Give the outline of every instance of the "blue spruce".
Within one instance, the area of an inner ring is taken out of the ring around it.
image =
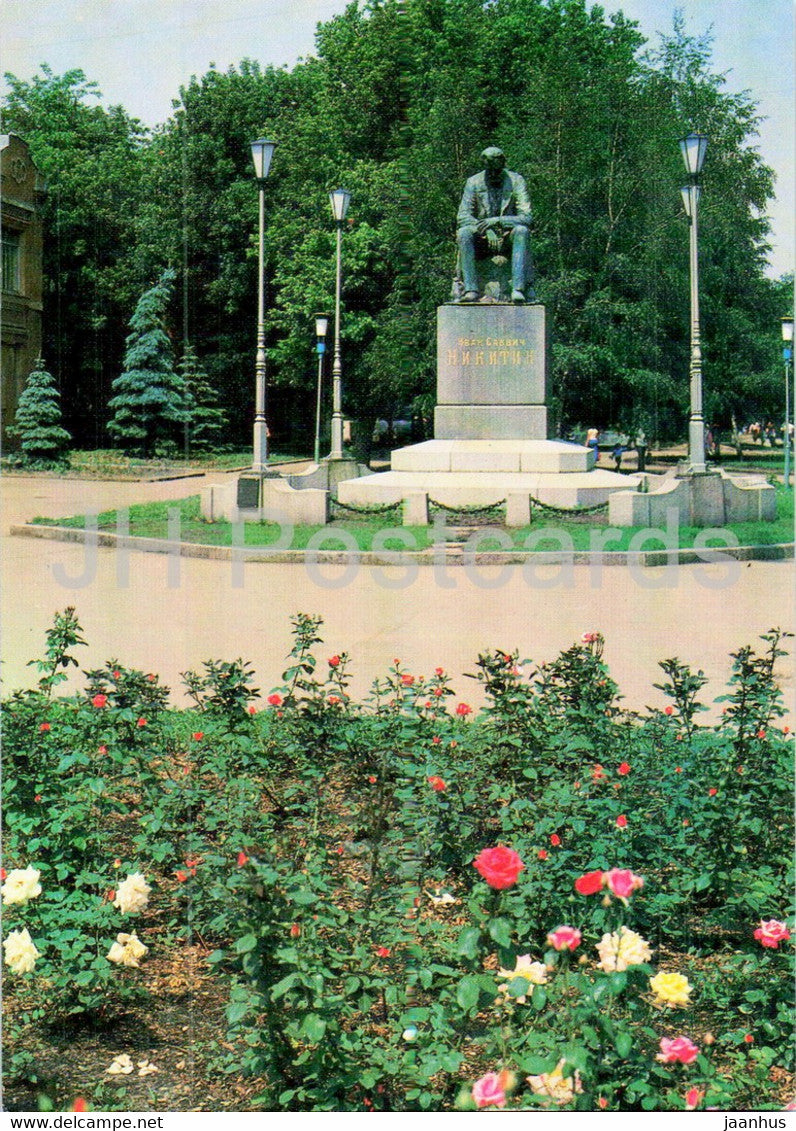
[[[10,437],[19,439],[22,463],[26,466],[47,467],[68,464],[68,450],[72,437],[61,425],[60,395],[52,375],[46,371],[43,359],[38,358],[18,402],[14,424],[8,431]]]
[[[127,338],[123,372],[114,381],[112,387],[114,395],[108,404],[115,414],[108,424],[108,431],[128,454],[148,456],[156,453],[156,447],[171,447],[179,440],[180,426],[187,421],[186,392],[183,378],[175,371],[172,347],[165,329],[165,317],[175,278],[175,272],[169,269],[163,273],[157,284],[143,294],[130,321],[130,333]]]

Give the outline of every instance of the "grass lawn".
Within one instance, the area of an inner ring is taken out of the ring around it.
[[[642,542],[636,536],[641,528],[629,527],[607,537],[608,528],[603,512],[586,520],[542,513],[530,527],[503,531],[500,538],[483,530],[477,547],[481,552],[512,548],[538,551],[566,549],[584,550],[599,549],[614,551],[631,549],[652,550],[667,547],[664,542],[650,535]],[[374,536],[380,532],[380,550],[427,549],[440,540],[439,527],[401,527],[397,511],[390,514],[341,519],[324,526],[296,526],[288,547],[280,543],[280,548],[305,549],[312,538],[323,531],[326,536],[321,544],[316,537],[312,545],[318,549],[350,549],[352,537],[358,549],[365,551],[372,549]],[[178,510],[180,535],[182,542],[224,546],[233,545],[231,524],[227,522],[206,522],[200,515],[198,495],[179,500],[137,505],[129,507],[129,533],[136,537],[167,539],[169,511]],[[727,526],[741,545],[769,545],[794,541],[794,511],[793,492],[777,485],[777,519],[772,522],[746,522]],[[275,523],[245,523],[245,546],[273,547],[280,539],[281,527]],[[35,518],[34,523],[82,529],[85,525],[85,515],[59,519]],[[695,527],[680,527],[678,545],[683,549],[693,546],[695,537],[705,532]],[[98,515],[99,530],[117,530],[117,511],[111,510]],[[447,528],[468,520],[449,515],[445,518]],[[448,540],[457,540],[449,530]],[[719,539],[717,545],[727,545]]]
[[[68,478],[84,478],[134,480],[174,476],[211,469],[219,470],[249,467],[251,460],[251,450],[191,455],[189,459],[179,458],[142,458],[128,457],[117,449],[87,451],[77,450],[70,453],[68,466],[40,471],[47,475],[62,475]],[[35,474],[36,470],[18,465],[13,455],[3,459],[1,464],[3,473],[18,474]],[[301,458],[310,458],[304,453],[275,452],[270,454],[271,461],[275,463]]]

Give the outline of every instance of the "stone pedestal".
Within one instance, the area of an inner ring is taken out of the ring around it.
[[[595,454],[583,446],[547,439],[546,398],[548,348],[545,308],[539,304],[517,305],[486,300],[478,303],[445,305],[438,309],[437,360],[437,406],[435,410],[435,439],[392,452],[390,471],[339,483],[338,496],[341,502],[362,507],[403,502],[403,522],[420,524],[428,520],[428,504],[437,503],[449,507],[504,505],[506,526],[527,525],[534,502],[569,508],[603,504],[614,492],[639,488],[642,479],[594,468]]]
[[[547,366],[546,315],[543,305],[473,304],[447,304],[438,309],[437,338],[437,406],[435,412],[435,438],[460,440],[544,440],[548,436],[545,405]]]

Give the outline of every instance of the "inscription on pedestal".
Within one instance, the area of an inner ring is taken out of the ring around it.
[[[439,307],[438,314],[437,384],[437,405],[544,405],[546,380],[545,308],[541,305],[525,306],[465,304]]]

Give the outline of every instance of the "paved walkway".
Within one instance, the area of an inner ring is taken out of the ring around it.
[[[290,645],[290,615],[300,611],[323,615],[325,644],[319,648],[320,657],[345,649],[353,655],[354,695],[361,695],[397,656],[418,675],[442,665],[453,675],[457,696],[478,704],[478,685],[462,675],[473,670],[478,653],[496,646],[539,662],[553,658],[586,631],[601,630],[607,639],[605,657],[629,707],[663,704],[663,697],[652,686],[661,676],[657,660],[675,656],[708,674],[705,701],[721,694],[731,665],[729,654],[775,625],[794,630],[794,562],[759,562],[633,569],[617,566],[476,567],[420,567],[408,578],[406,568],[317,566],[251,563],[235,571],[229,563],[102,549],[90,551],[79,545],[6,536],[9,526],[38,515],[56,517],[139,502],[178,498],[197,492],[202,479],[150,483],[110,483],[8,476],[0,481],[2,513],[2,667],[5,692],[35,683],[36,674],[25,662],[42,654],[44,635],[55,611],[74,604],[90,647],[80,649],[81,668],[90,668],[111,659],[148,671],[157,670],[182,702],[180,673],[210,658],[251,660],[263,692],[278,683]],[[779,672],[788,703],[793,702],[793,670],[788,659]]]

